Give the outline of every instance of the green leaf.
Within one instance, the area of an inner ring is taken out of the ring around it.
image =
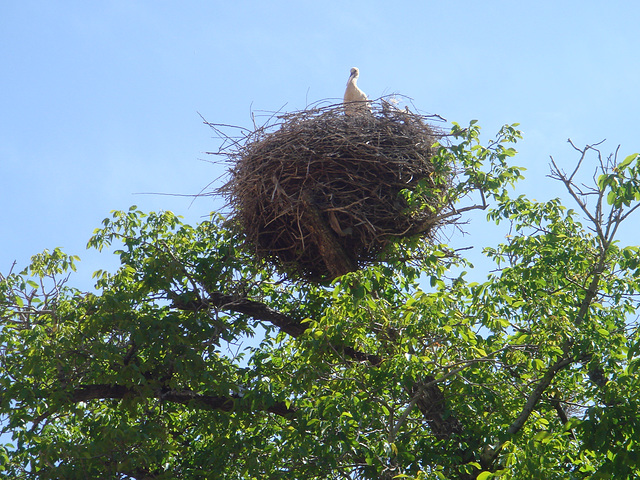
[[[639,155],[638,153],[635,153],[628,156],[619,164],[617,168],[620,170],[622,170],[629,166],[633,161],[637,159]]]

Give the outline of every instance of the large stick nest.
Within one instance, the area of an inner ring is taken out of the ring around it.
[[[434,154],[434,144],[440,136],[423,115],[395,108],[385,98],[372,103],[372,113],[367,110],[346,116],[342,104],[313,108],[273,117],[271,121],[249,133],[223,152],[231,164],[230,179],[220,191],[225,195],[232,210],[233,220],[246,237],[249,246],[257,256],[272,261],[287,275],[318,281],[329,280],[379,259],[381,253],[394,239],[420,234],[430,237],[438,226],[438,213],[450,181],[446,173],[436,171],[431,159]],[[420,191],[417,202],[411,195],[418,187]]]

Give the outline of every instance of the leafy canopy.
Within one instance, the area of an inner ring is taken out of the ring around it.
[[[474,121],[465,129],[454,123],[451,145],[441,145],[433,161],[454,167],[457,180],[447,199],[460,219],[474,208],[486,210],[487,228],[506,222],[511,232],[500,245],[485,247],[486,280],[468,282],[469,260],[445,244],[415,238],[395,244],[383,261],[324,285],[281,278],[270,265],[254,260],[240,246],[241,241],[218,214],[192,227],[171,212],[143,213],[135,207],[107,218],[89,241],[91,249],[114,249],[121,263],[116,272],[97,271],[94,292],[79,291],[68,281],[78,259],[57,249],[37,254],[23,271],[0,276],[0,419],[12,442],[0,447],[0,470],[10,478],[235,478],[282,478],[559,479],[636,478],[640,473],[640,382],[638,374],[640,343],[635,319],[640,273],[639,247],[619,245],[615,237],[619,227],[638,206],[640,155],[603,158],[593,145],[580,150],[576,170],[567,174],[553,161],[553,176],[563,184],[575,209],[566,208],[560,199],[539,202],[509,193],[523,170],[509,165],[520,131],[506,125],[490,143],[481,145],[479,126]],[[580,165],[595,158],[599,172],[592,187],[578,182]],[[418,201],[422,192],[406,192],[406,199]]]

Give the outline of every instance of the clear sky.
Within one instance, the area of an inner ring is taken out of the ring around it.
[[[2,1],[0,5],[0,272],[6,273],[15,259],[23,267],[32,254],[58,246],[82,258],[79,282],[88,281],[91,272],[108,264],[106,256],[84,250],[90,234],[111,211],[136,204],[143,210],[172,210],[193,224],[222,203],[210,197],[198,198],[137,194],[141,193],[196,194],[223,173],[223,167],[205,162],[218,145],[197,112],[209,121],[251,127],[251,111],[297,110],[318,99],[341,98],[351,66],[360,67],[359,86],[372,98],[391,93],[408,95],[419,109],[462,124],[478,118],[488,139],[502,124],[519,122],[525,136],[514,163],[528,168],[524,191],[539,200],[563,194],[559,185],[546,178],[549,154],[569,168],[577,157],[565,141],[570,137],[579,145],[606,139],[605,152],[621,144],[622,156],[640,150],[638,127],[639,98],[640,4],[629,1],[399,1],[267,1],[59,0]],[[480,244],[485,224],[472,221],[466,242]]]

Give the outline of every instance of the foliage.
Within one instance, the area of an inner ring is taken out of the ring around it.
[[[454,124],[452,145],[439,146],[435,161],[457,165],[458,180],[448,199],[459,216],[472,209],[487,209],[487,225],[509,223],[510,234],[503,243],[483,250],[491,273],[480,283],[465,280],[471,263],[449,247],[412,238],[395,244],[383,262],[346,275],[328,285],[282,280],[268,264],[250,257],[219,215],[191,227],[172,213],[114,212],[88,242],[98,250],[115,248],[122,266],[115,272],[97,271],[95,292],[80,292],[67,281],[78,258],[55,250],[34,256],[27,269],[0,277],[0,409],[5,433],[11,433],[13,442],[0,448],[0,470],[9,478],[268,478],[563,479],[636,478],[639,474],[640,338],[634,322],[640,275],[639,249],[615,242],[618,228],[638,206],[640,156],[603,158],[593,146],[581,150],[577,169],[567,175],[553,162],[553,177],[564,184],[577,209],[569,209],[558,199],[540,202],[508,194],[522,170],[509,165],[519,133],[515,126],[505,126],[487,147],[480,144],[479,128],[474,121],[467,129]],[[578,186],[579,167],[592,152],[598,160],[600,172],[593,187]]]

